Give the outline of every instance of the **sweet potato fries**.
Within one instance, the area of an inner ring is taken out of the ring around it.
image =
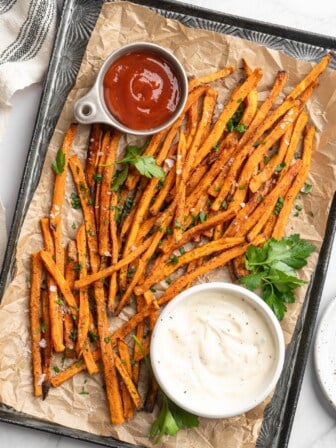
[[[279,96],[287,80],[286,72],[277,73],[264,103],[258,104],[258,86],[263,74],[261,68],[252,69],[243,61],[244,78],[231,93],[225,104],[218,104],[216,87],[223,77],[230,76],[235,68],[229,67],[203,77],[190,79],[188,101],[180,118],[168,129],[152,136],[149,142],[127,147],[121,133],[98,124],[91,127],[85,167],[74,150],[74,140],[80,128],[72,124],[66,134],[54,168],[55,181],[50,216],[41,219],[44,248],[32,255],[30,313],[34,394],[41,397],[44,383],[57,387],[84,369],[91,375],[102,369],[112,424],[120,424],[134,416],[147,400],[139,392],[139,375],[142,357],[148,352],[150,336],[161,307],[200,276],[225,265],[229,268],[233,281],[245,274],[244,255],[250,244],[259,245],[270,237],[281,238],[295,198],[307,180],[314,144],[314,127],[310,124],[305,105],[317,85],[317,79],[327,66],[331,56],[326,55],[302,81],[280,103]],[[70,242],[63,230],[65,217],[62,211],[67,176],[71,176],[77,192],[77,207],[83,210],[83,223],[77,230],[76,238]],[[75,359],[72,364],[53,375],[51,371],[51,358],[57,351]],[[112,332],[109,328],[109,317],[123,313],[126,306],[129,318]],[[146,410],[152,410],[158,386],[149,382]],[[146,173],[146,163],[153,163],[154,157],[157,176]],[[144,347],[144,354],[130,336],[133,332]]]

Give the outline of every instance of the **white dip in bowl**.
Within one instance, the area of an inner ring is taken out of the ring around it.
[[[197,415],[212,418],[224,418],[238,415],[251,409],[264,400],[274,387],[280,375],[284,360],[284,340],[281,328],[276,318],[268,306],[257,295],[242,287],[227,283],[208,283],[195,286],[181,293],[164,308],[153,331],[150,354],[153,371],[161,388],[171,400],[181,407]]]

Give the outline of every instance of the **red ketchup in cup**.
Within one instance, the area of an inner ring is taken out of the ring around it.
[[[170,119],[179,105],[181,96],[181,88],[180,81],[171,64],[158,54],[146,51],[140,51],[125,54],[112,63],[104,76],[103,83],[104,100],[109,111],[120,123],[134,130],[144,130],[159,127]]]

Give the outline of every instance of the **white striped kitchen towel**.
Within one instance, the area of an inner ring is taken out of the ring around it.
[[[41,81],[47,67],[53,42],[56,22],[56,7],[55,0],[0,0],[0,140],[5,127],[10,109],[9,101],[14,92],[30,85]]]
[[[52,47],[56,25],[56,0],[0,0],[0,142],[5,129],[11,108],[10,99],[15,92],[42,80],[48,64]],[[3,208],[0,201],[0,264],[3,254],[5,241],[4,232]]]

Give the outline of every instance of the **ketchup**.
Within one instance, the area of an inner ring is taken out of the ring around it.
[[[163,58],[157,54],[150,52],[135,52],[123,55],[110,66],[104,78],[103,86],[105,103],[111,114],[121,123],[134,130],[145,130],[157,127],[165,123],[174,113],[179,103],[181,95],[180,83],[171,65]]]

